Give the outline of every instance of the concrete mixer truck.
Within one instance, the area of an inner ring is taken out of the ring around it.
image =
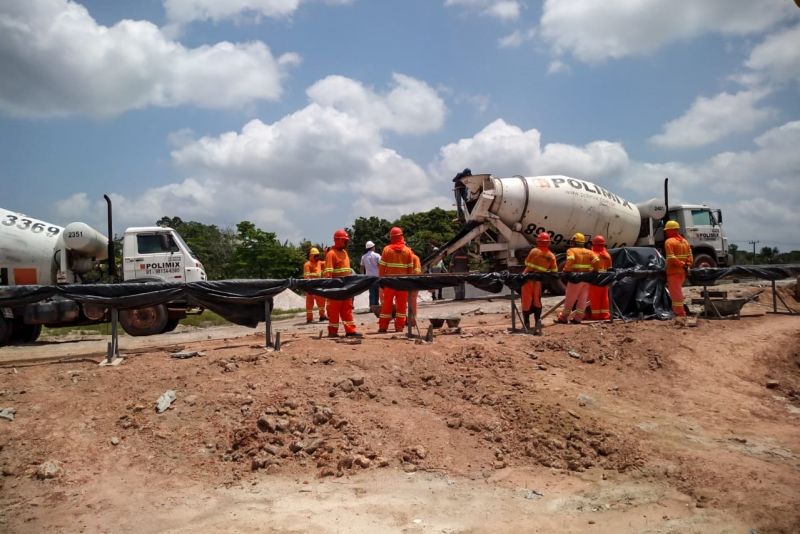
[[[0,287],[19,285],[49,285],[84,282],[90,273],[95,273],[109,256],[109,241],[103,234],[83,222],[74,222],[63,227],[0,208]],[[158,227],[138,227],[125,230],[122,245],[123,281],[152,281],[188,282],[206,280],[206,274],[203,267],[177,232],[170,228]],[[55,298],[49,300],[12,308],[6,307],[0,308],[0,346],[15,342],[31,342],[37,339],[43,326],[62,326],[92,324],[108,321],[108,309],[97,304],[81,304],[65,298]],[[171,302],[155,306],[120,311],[119,322],[128,334],[138,336],[156,334],[172,330],[186,314],[187,303]]]
[[[576,232],[584,233],[589,241],[592,235],[603,234],[610,248],[629,246],[664,247],[663,223],[671,218],[679,222],[684,235],[692,247],[696,267],[714,267],[728,265],[728,244],[722,228],[722,212],[704,205],[666,205],[668,198],[666,180],[664,200],[656,199],[634,204],[598,185],[587,181],[560,175],[498,178],[489,174],[465,175],[456,186],[456,201],[463,228],[450,242],[440,248],[437,254],[425,260],[425,264],[433,264],[446,255],[452,254],[475,239],[479,242],[478,251],[482,257],[491,260],[493,270],[517,270],[523,268],[526,255],[535,242],[538,234],[544,232],[550,235],[554,253],[566,251],[569,239]]]

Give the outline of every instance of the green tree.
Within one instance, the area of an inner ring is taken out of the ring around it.
[[[190,247],[196,256],[203,264],[209,280],[230,278],[234,273],[232,266],[236,244],[236,236],[230,228],[221,229],[214,225],[208,225],[194,221],[184,221],[179,217],[172,217],[164,216],[155,223],[159,226],[169,227],[177,231]]]
[[[302,277],[302,268],[306,255],[301,249],[288,243],[280,243],[275,233],[260,230],[251,221],[243,221],[237,224],[237,244],[234,256],[234,268],[235,276],[243,278],[279,278]]]
[[[403,215],[391,225],[403,228],[407,243],[418,256],[423,259],[432,253],[434,247],[439,247],[452,239],[459,229],[460,225],[457,220],[456,210],[444,210],[438,207],[425,212],[421,212]]]
[[[348,248],[348,252],[351,258],[351,266],[357,271],[361,255],[366,251],[364,247],[367,241],[373,241],[376,245],[376,250],[379,254],[382,249],[388,242],[388,234],[392,224],[390,221],[374,216],[368,218],[360,217],[355,220],[352,228],[346,228],[351,238]]]

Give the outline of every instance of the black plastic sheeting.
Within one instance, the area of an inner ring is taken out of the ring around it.
[[[617,318],[633,319],[637,318],[666,320],[672,318],[671,301],[666,289],[665,260],[657,249],[645,247],[627,247],[609,250],[612,260],[612,268],[618,272],[627,272],[631,275],[616,279],[612,291],[612,315]]]
[[[499,293],[505,286],[518,292],[526,281],[558,277],[565,281],[587,281],[604,287],[614,282],[613,298],[623,317],[650,317],[667,318],[671,316],[670,305],[665,289],[664,259],[655,249],[642,247],[611,249],[613,269],[602,273],[540,273],[518,274],[505,272],[457,274],[452,273],[384,278],[356,275],[341,278],[304,280],[298,279],[231,280],[182,283],[159,282],[44,286],[12,286],[0,288],[0,307],[17,307],[51,298],[57,295],[82,303],[89,303],[122,309],[174,302],[182,302],[212,310],[233,323],[254,327],[265,318],[265,302],[271,303],[272,297],[287,289],[301,290],[336,300],[351,298],[376,285],[401,290],[417,291],[453,287],[465,283],[491,293]],[[691,278],[693,283],[702,285],[726,276],[750,276],[770,280],[775,280],[800,275],[800,265],[739,267],[693,270]]]

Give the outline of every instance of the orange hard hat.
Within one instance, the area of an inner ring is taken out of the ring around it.
[[[540,232],[537,236],[536,240],[537,244],[542,243],[550,243],[551,239],[548,233],[544,232]]]
[[[606,241],[604,237],[604,236],[598,234],[592,237],[592,244],[595,245],[606,245]]]
[[[333,236],[334,240],[338,239],[342,239],[349,240],[349,237],[347,233],[344,229],[340,229],[335,232]]]
[[[389,233],[390,237],[399,237],[403,236],[403,232],[401,228],[399,227],[392,227]]]

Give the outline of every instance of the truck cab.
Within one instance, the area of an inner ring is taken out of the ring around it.
[[[694,264],[696,268],[724,266],[729,264],[727,239],[722,229],[722,212],[718,209],[713,209],[703,204],[685,204],[676,206],[670,206],[668,219],[677,221],[681,227],[681,233],[691,246],[694,259]]]
[[[123,277],[125,281],[142,280],[162,280],[168,282],[193,282],[206,280],[206,275],[203,266],[179,234],[172,229],[160,227],[133,227],[126,230],[123,240]]]

